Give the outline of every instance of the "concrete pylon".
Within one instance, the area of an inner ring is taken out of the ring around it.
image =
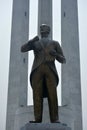
[[[52,38],[52,0],[39,0],[38,7],[38,30],[39,36],[40,34],[39,29],[40,31],[40,25],[42,24],[46,24],[50,26],[51,27],[51,31],[49,37],[50,38]]]
[[[9,77],[8,92],[7,109],[6,129],[7,130],[13,130],[14,128],[14,122],[15,114],[16,110],[20,107],[26,106],[27,104],[27,87],[28,65],[28,55],[27,53],[23,54],[20,51],[21,46],[28,40],[29,24],[29,0],[13,0],[13,8],[12,25],[12,30],[11,41],[10,56],[9,73]]]
[[[80,62],[79,45],[79,41],[78,24],[78,11],[77,0],[62,0],[61,3],[61,40],[63,49],[66,59],[66,65],[62,65],[62,100],[62,105],[65,106],[66,111],[65,112],[67,113],[65,117],[62,118],[64,122],[65,122],[71,126],[72,130],[82,130],[82,111],[81,94],[81,88],[80,71]]]

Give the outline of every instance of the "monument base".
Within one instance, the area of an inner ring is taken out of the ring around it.
[[[14,130],[19,130],[24,126],[26,126],[24,125],[30,122],[28,121],[34,120],[34,115],[33,106],[27,106],[25,107],[21,107],[16,111],[15,118],[14,126]],[[67,111],[67,106],[63,106],[65,107],[59,107],[59,119],[61,123],[67,124],[68,127],[72,128],[72,130],[74,130],[74,127],[71,126],[74,126],[74,121],[72,116],[71,115],[72,111],[68,109]],[[48,105],[46,100],[44,101],[43,110],[43,119],[41,124],[50,124],[48,123],[52,124],[50,123],[49,110]],[[77,124],[79,127],[80,129],[80,124],[81,123],[75,122],[75,124],[78,123]],[[61,125],[57,123],[56,126],[57,126]]]
[[[25,126],[20,129],[21,130],[70,130],[72,129],[62,124],[56,123],[27,123]]]

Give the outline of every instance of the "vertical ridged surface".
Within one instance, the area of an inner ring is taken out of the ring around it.
[[[50,26],[51,28],[51,32],[49,37],[52,38],[52,0],[39,0],[38,11],[38,32],[40,36],[39,28],[40,30],[40,25],[42,24],[46,24]]]
[[[62,48],[63,48],[66,59],[66,65],[63,65],[62,68],[62,104],[66,106],[67,107],[66,114],[67,112],[67,117],[64,117],[64,121],[69,124],[70,127],[71,125],[72,130],[82,130],[82,112],[81,95],[81,91],[80,68],[80,62],[79,45],[79,41],[78,24],[78,13],[77,0],[62,0],[61,3],[61,34]]]
[[[15,114],[18,108],[27,105],[27,87],[28,65],[28,55],[27,53],[23,54],[20,51],[21,46],[28,40],[29,28],[29,0],[13,0],[13,8],[12,25],[11,43],[10,52],[10,56],[9,73],[9,77],[8,92],[7,109],[6,129],[7,130],[13,130],[14,128],[14,124]]]

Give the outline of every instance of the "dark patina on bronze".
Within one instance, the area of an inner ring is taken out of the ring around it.
[[[38,123],[42,122],[43,103],[43,98],[46,97],[48,98],[49,110],[50,116],[50,120],[52,123],[59,122],[58,110],[57,91],[57,87],[59,80],[55,65],[55,60],[56,60],[61,63],[66,63],[66,60],[63,54],[62,48],[61,47],[57,41],[51,40],[48,37],[48,36],[50,32],[50,27],[47,25],[41,25],[40,28],[41,38],[39,39],[38,35],[31,40],[30,40],[25,44],[21,47],[21,52],[26,52],[32,50],[34,51],[34,60],[30,76],[30,80],[33,91],[34,110],[35,121],[29,121],[33,123]]]

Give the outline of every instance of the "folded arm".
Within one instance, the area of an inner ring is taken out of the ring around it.
[[[56,53],[57,51],[56,60],[57,60],[61,63],[66,63],[66,60],[61,47],[58,42],[57,44],[56,42]]]
[[[39,37],[38,36],[34,37],[31,41],[30,39],[26,44],[22,45],[21,50],[21,52],[26,52],[34,49],[34,43],[39,40]]]
[[[66,60],[63,54],[62,48],[61,47],[58,42],[55,42],[55,49],[50,51],[50,54],[56,58],[56,60],[60,62],[61,63],[66,63]]]

